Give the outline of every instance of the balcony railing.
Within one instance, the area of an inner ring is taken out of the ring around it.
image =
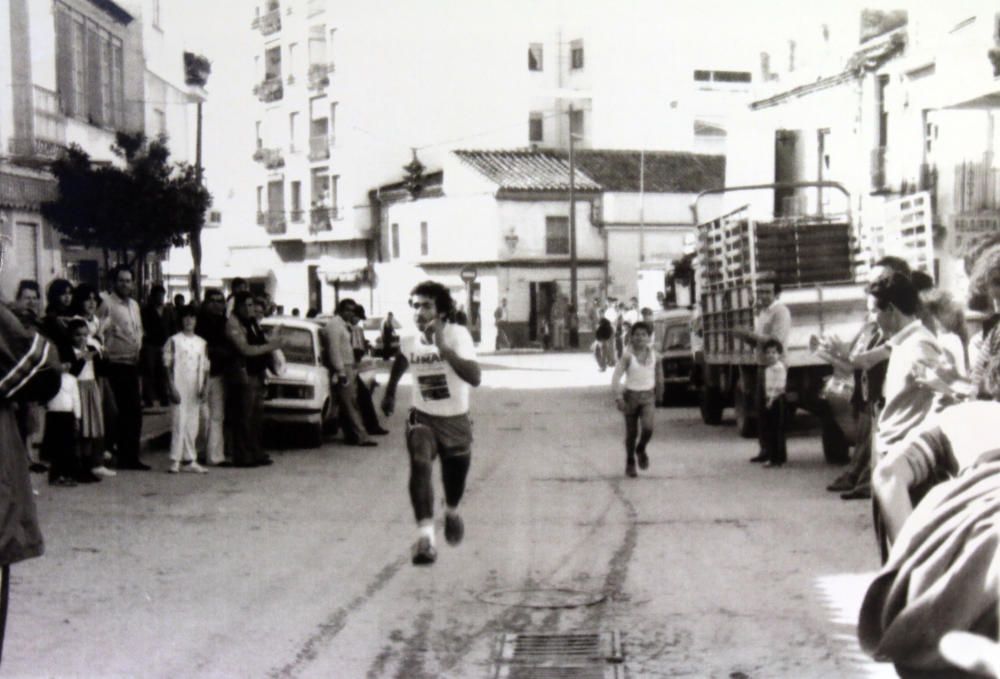
[[[872,150],[871,157],[871,184],[872,190],[883,190],[886,186],[886,147],[877,147]]]
[[[264,224],[266,231],[269,235],[278,235],[285,234],[287,230],[287,226],[283,210],[270,210],[266,213],[262,213],[258,215],[259,219],[262,214],[264,218]]]
[[[338,207],[330,208],[313,208],[311,211],[311,222],[310,229],[311,233],[323,232],[332,230],[332,222],[340,219],[340,211]]]
[[[994,167],[984,157],[983,161],[968,161],[955,166],[955,178],[954,189],[955,211],[959,213],[967,213],[988,210],[1000,210],[1000,168]]]
[[[262,35],[266,36],[275,33],[281,29],[281,14],[279,8],[262,15],[259,20],[258,27]]]
[[[280,77],[266,79],[255,86],[253,92],[258,98],[262,102],[266,103],[279,100],[283,98],[283,86]]]
[[[253,160],[261,163],[268,169],[275,169],[284,167],[285,163],[282,152],[280,148],[258,148],[253,155]]]
[[[304,210],[300,209],[292,209],[290,212],[290,221],[294,223],[301,223],[303,220]]]
[[[310,137],[310,144],[309,159],[312,161],[324,160],[330,158],[330,147],[332,140],[330,136],[326,135],[318,135]]]
[[[33,89],[33,137],[10,137],[9,142],[10,153],[25,159],[30,158],[42,161],[54,160],[62,154],[66,147],[66,125],[65,118],[59,110],[57,96],[55,92],[36,85]]]
[[[335,68],[333,63],[314,63],[309,65],[308,77],[310,89],[322,89],[330,84],[330,79],[329,74],[333,72]]]

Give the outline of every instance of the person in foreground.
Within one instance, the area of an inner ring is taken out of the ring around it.
[[[432,473],[434,458],[440,457],[446,507],[444,529],[446,541],[452,545],[460,544],[464,535],[464,524],[458,512],[458,506],[464,492],[471,457],[472,425],[469,415],[470,386],[480,386],[481,375],[472,338],[467,328],[452,321],[455,309],[454,302],[447,288],[433,281],[425,281],[412,289],[410,302],[419,334],[403,337],[382,401],[382,410],[388,417],[394,410],[397,384],[408,368],[412,368],[414,379],[411,410],[408,417],[405,437],[410,459],[409,493],[418,527],[418,536],[412,559],[413,565],[430,565],[436,560]]]
[[[624,414],[626,429],[626,475],[631,478],[637,477],[636,465],[637,459],[639,469],[646,470],[649,465],[647,446],[653,434],[655,419],[655,403],[663,398],[664,382],[661,362],[658,354],[649,345],[653,335],[652,327],[644,322],[635,322],[629,334],[629,343],[613,373],[611,386],[617,409]],[[625,385],[623,390],[620,383],[624,375]]]

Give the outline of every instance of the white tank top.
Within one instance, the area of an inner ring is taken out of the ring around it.
[[[658,356],[654,350],[650,348],[646,363],[642,363],[629,348],[624,355],[626,361],[625,380],[625,389],[632,391],[647,391],[655,389],[655,369]]]
[[[449,364],[441,358],[438,348],[421,334],[404,336],[401,340],[401,350],[409,362],[409,369],[414,376],[414,387],[412,391],[412,405],[416,409],[435,416],[456,416],[469,412],[469,399],[470,385],[460,378]],[[461,358],[471,360],[476,359],[475,346],[469,331],[463,326],[447,322],[442,329],[445,339]]]

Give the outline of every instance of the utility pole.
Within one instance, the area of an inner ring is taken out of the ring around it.
[[[568,107],[569,121],[569,237],[570,261],[570,302],[577,310],[577,259],[576,236],[575,193],[575,164],[574,147],[573,116],[574,110],[571,102]]]

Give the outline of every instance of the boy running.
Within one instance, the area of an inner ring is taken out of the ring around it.
[[[468,413],[470,387],[481,383],[481,371],[476,359],[473,341],[466,327],[450,321],[455,311],[454,302],[447,288],[437,282],[425,281],[412,289],[410,302],[419,334],[402,338],[399,351],[393,365],[382,403],[382,411],[388,416],[394,411],[396,386],[405,372],[411,366],[414,374],[412,402],[406,429],[406,441],[410,459],[409,493],[418,527],[418,536],[412,560],[414,565],[430,565],[436,560],[433,502],[432,470],[435,457],[440,456],[446,505],[444,530],[446,541],[453,546],[459,544],[464,536],[464,523],[456,510],[464,491],[471,458],[472,426]]]
[[[647,470],[649,463],[646,447],[653,433],[655,417],[655,402],[663,398],[664,382],[661,362],[657,353],[650,346],[653,330],[650,324],[640,321],[632,326],[628,338],[629,342],[614,370],[611,384],[617,407],[624,415],[626,427],[626,476],[636,478],[636,458],[640,469]],[[620,391],[620,381],[625,375],[625,389]],[[641,435],[637,432],[641,421]]]

